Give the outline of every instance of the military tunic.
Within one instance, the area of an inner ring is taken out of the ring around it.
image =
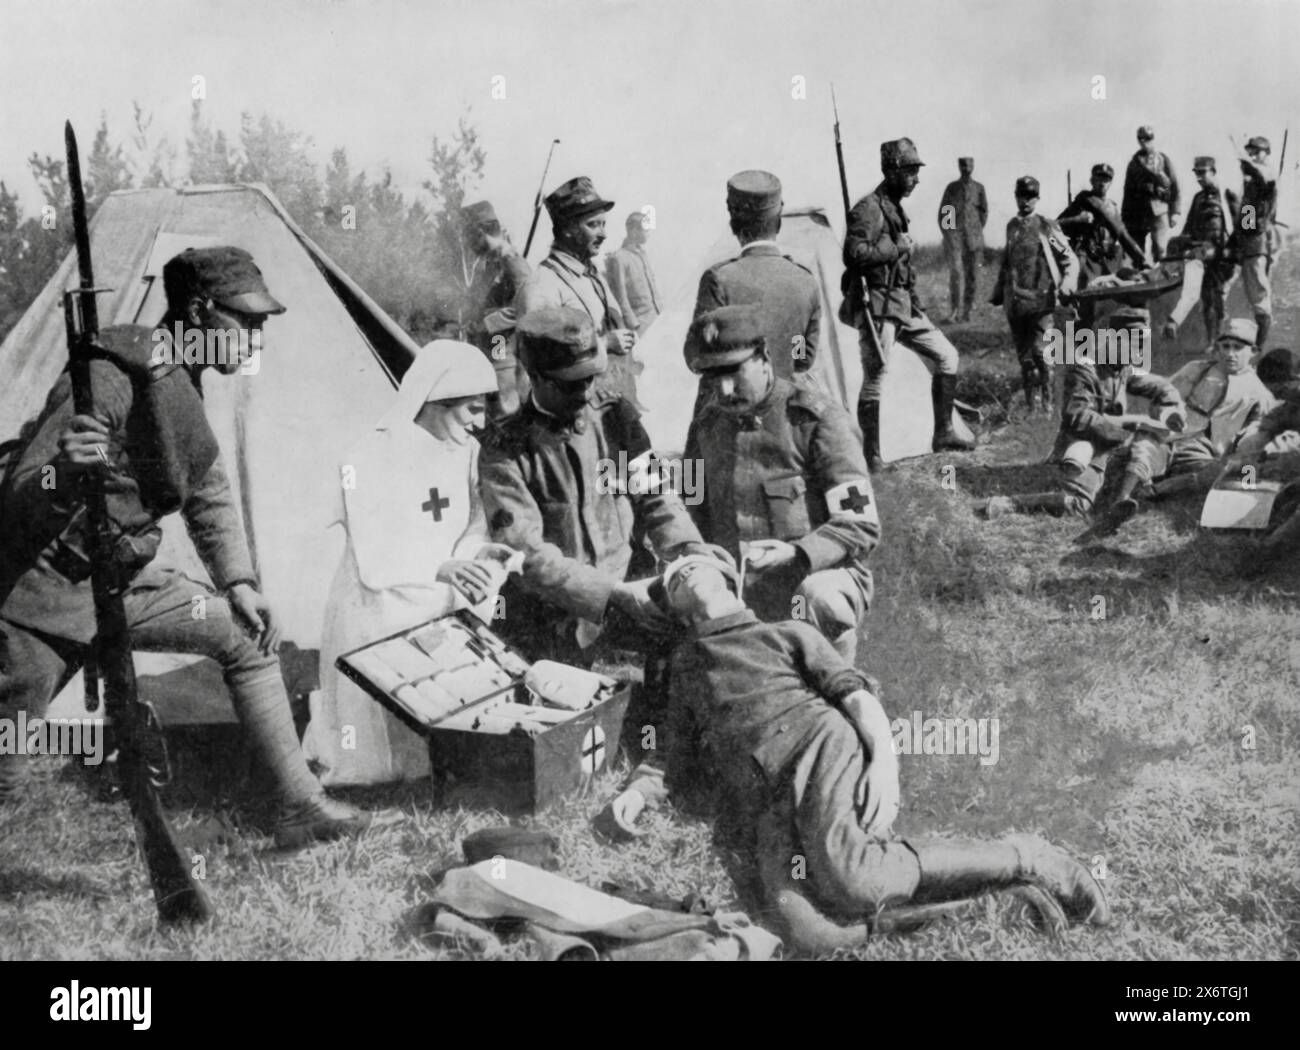
[[[1078,262],[1062,231],[1052,220],[1037,214],[1015,216],[1007,223],[1006,246],[993,302],[1004,306],[1022,371],[1040,373],[1046,372],[1045,340],[1054,320],[1058,293],[1073,293],[1078,279]],[[1057,270],[1054,275],[1046,254],[1050,251]]]
[[[989,218],[986,191],[982,184],[972,179],[957,179],[947,185],[942,198],[938,216],[949,273],[950,306],[955,316],[962,308],[963,278],[965,295],[965,312],[968,316],[976,296],[978,271],[984,247],[983,228]]]
[[[650,451],[650,442],[634,407],[611,393],[594,397],[571,422],[547,415],[532,401],[488,434],[479,459],[480,485],[491,538],[525,553],[521,584],[506,596],[506,628],[520,639],[532,639],[541,647],[572,648],[582,620],[591,638],[604,619],[612,590],[625,579],[633,552],[633,535],[643,533],[660,556],[685,544],[701,542],[699,532],[676,494],[667,487],[639,490],[634,486],[607,483],[622,463],[629,463]]]
[[[700,277],[693,318],[722,306],[755,303],[762,305],[767,350],[776,375],[786,378],[810,368],[818,348],[821,311],[821,296],[817,281],[808,269],[782,253],[774,241],[760,241],[746,245],[739,256],[711,267]]]
[[[688,507],[706,541],[717,543],[739,560],[741,543],[774,538],[792,543],[799,555],[788,569],[752,575],[746,582],[745,600],[764,619],[788,619],[792,614],[792,597],[802,594],[807,618],[831,639],[862,622],[872,595],[872,577],[866,559],[880,540],[880,524],[863,453],[846,412],[803,384],[776,378],[767,396],[742,418],[709,404],[693,421],[687,436],[686,460],[703,462],[703,487],[699,502]]]
[[[1069,237],[1071,247],[1077,255],[1081,270],[1080,285],[1085,288],[1089,281],[1099,276],[1116,274],[1124,266],[1126,258],[1138,267],[1145,263],[1141,248],[1123,226],[1119,206],[1112,200],[1088,190],[1079,192],[1057,219],[1060,229]]]

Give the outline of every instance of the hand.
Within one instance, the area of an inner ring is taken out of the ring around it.
[[[658,634],[665,634],[674,630],[676,625],[670,617],[649,595],[649,587],[656,580],[649,579],[641,581],[624,582],[617,585],[610,595],[610,604],[641,627]]]
[[[897,817],[900,806],[899,775],[899,764],[891,746],[887,745],[872,756],[855,789],[855,799],[860,817],[860,825],[869,836],[875,838],[887,838]]]
[[[227,589],[226,596],[233,610],[251,631],[262,653],[269,654],[276,652],[280,646],[282,635],[277,619],[273,615],[269,602],[248,583],[238,583]]]
[[[59,452],[56,462],[60,466],[77,474],[90,470],[102,470],[111,468],[107,455],[110,437],[108,425],[99,418],[86,415],[74,415],[58,438]]]
[[[1178,223],[1180,213],[1171,211],[1168,216],[1168,220],[1169,228],[1172,229],[1176,227]]]
[[[617,842],[627,842],[642,836],[644,832],[636,829],[635,824],[646,805],[646,799],[642,792],[634,788],[628,788],[608,803],[595,819],[594,823],[596,830],[611,840]]]
[[[440,582],[449,584],[466,597],[472,604],[477,605],[485,599],[493,588],[493,577],[487,564],[468,560],[450,559],[440,565],[435,577]]]
[[[761,573],[769,572],[786,567],[795,561],[798,555],[797,549],[790,543],[774,539],[749,542],[746,551],[746,561],[749,568]]]
[[[1266,444],[1264,448],[1264,455],[1270,457],[1279,456],[1290,453],[1300,452],[1300,433],[1292,430],[1288,430],[1278,435]]]
[[[630,353],[635,345],[636,335],[631,329],[619,328],[609,332],[606,337],[606,348],[609,353],[620,355],[625,355]]]

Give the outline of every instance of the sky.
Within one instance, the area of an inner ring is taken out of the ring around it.
[[[1033,173],[1043,184],[1042,210],[1055,214],[1065,205],[1067,169],[1080,190],[1093,162],[1106,161],[1123,173],[1139,123],[1155,125],[1158,147],[1170,155],[1191,199],[1193,155],[1215,154],[1228,185],[1240,185],[1227,136],[1265,134],[1278,157],[1284,127],[1300,121],[1300,71],[1292,51],[1300,33],[1300,0],[1103,0],[1070,4],[1037,0],[548,0],[188,0],[6,0],[0,10],[0,176],[30,209],[40,202],[25,161],[32,152],[61,156],[63,120],[71,118],[86,149],[103,111],[116,141],[130,138],[133,99],[154,115],[154,131],[184,143],[195,76],[202,76],[209,120],[235,137],[241,111],[264,112],[311,136],[322,170],[332,148],[345,145],[354,171],[391,169],[396,183],[414,193],[426,176],[431,137],[449,135],[467,106],[488,157],[481,191],[522,246],[548,146],[560,138],[546,190],[575,175],[589,175],[602,195],[616,201],[606,248],[617,247],[626,213],[651,204],[657,221],[649,249],[665,292],[694,283],[701,253],[726,232],[725,181],[736,170],[764,167],[781,177],[787,205],[821,204],[839,233],[843,215],[832,136],[831,82],[838,96],[851,194],[855,200],[879,182],[879,142],[907,134],[928,166],[907,206],[918,241],[938,241],[938,202],[960,155],[971,155],[990,198],[989,243],[1001,244],[1016,177]],[[1283,219],[1300,219],[1299,143],[1291,142],[1281,191]],[[550,228],[543,217],[538,234],[544,248]]]

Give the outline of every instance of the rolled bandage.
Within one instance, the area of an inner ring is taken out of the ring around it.
[[[616,684],[611,678],[586,670],[572,667],[552,661],[541,660],[533,664],[524,679],[526,686],[546,703],[573,711],[586,709],[613,693]]]
[[[432,723],[440,720],[461,707],[457,699],[431,679],[425,679],[416,684],[415,690],[418,695],[418,702],[412,709],[422,720]]]
[[[386,693],[393,694],[405,681],[401,676],[370,650],[363,650],[343,659],[369,681]]]
[[[439,669],[424,653],[405,639],[399,638],[383,643],[374,650],[375,654],[406,680],[413,681],[426,677]]]
[[[1067,446],[1061,457],[1060,466],[1063,472],[1071,476],[1077,476],[1083,473],[1089,466],[1094,458],[1095,450],[1091,442],[1081,440],[1072,442]]]

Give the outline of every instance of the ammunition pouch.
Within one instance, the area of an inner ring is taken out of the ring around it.
[[[89,527],[84,507],[78,509],[68,524],[52,543],[47,559],[51,567],[75,585],[91,577],[94,568],[86,548],[85,534]],[[154,559],[161,543],[161,528],[154,524],[134,533],[122,531],[111,523],[113,532],[109,558],[119,585],[125,585],[142,569]]]

